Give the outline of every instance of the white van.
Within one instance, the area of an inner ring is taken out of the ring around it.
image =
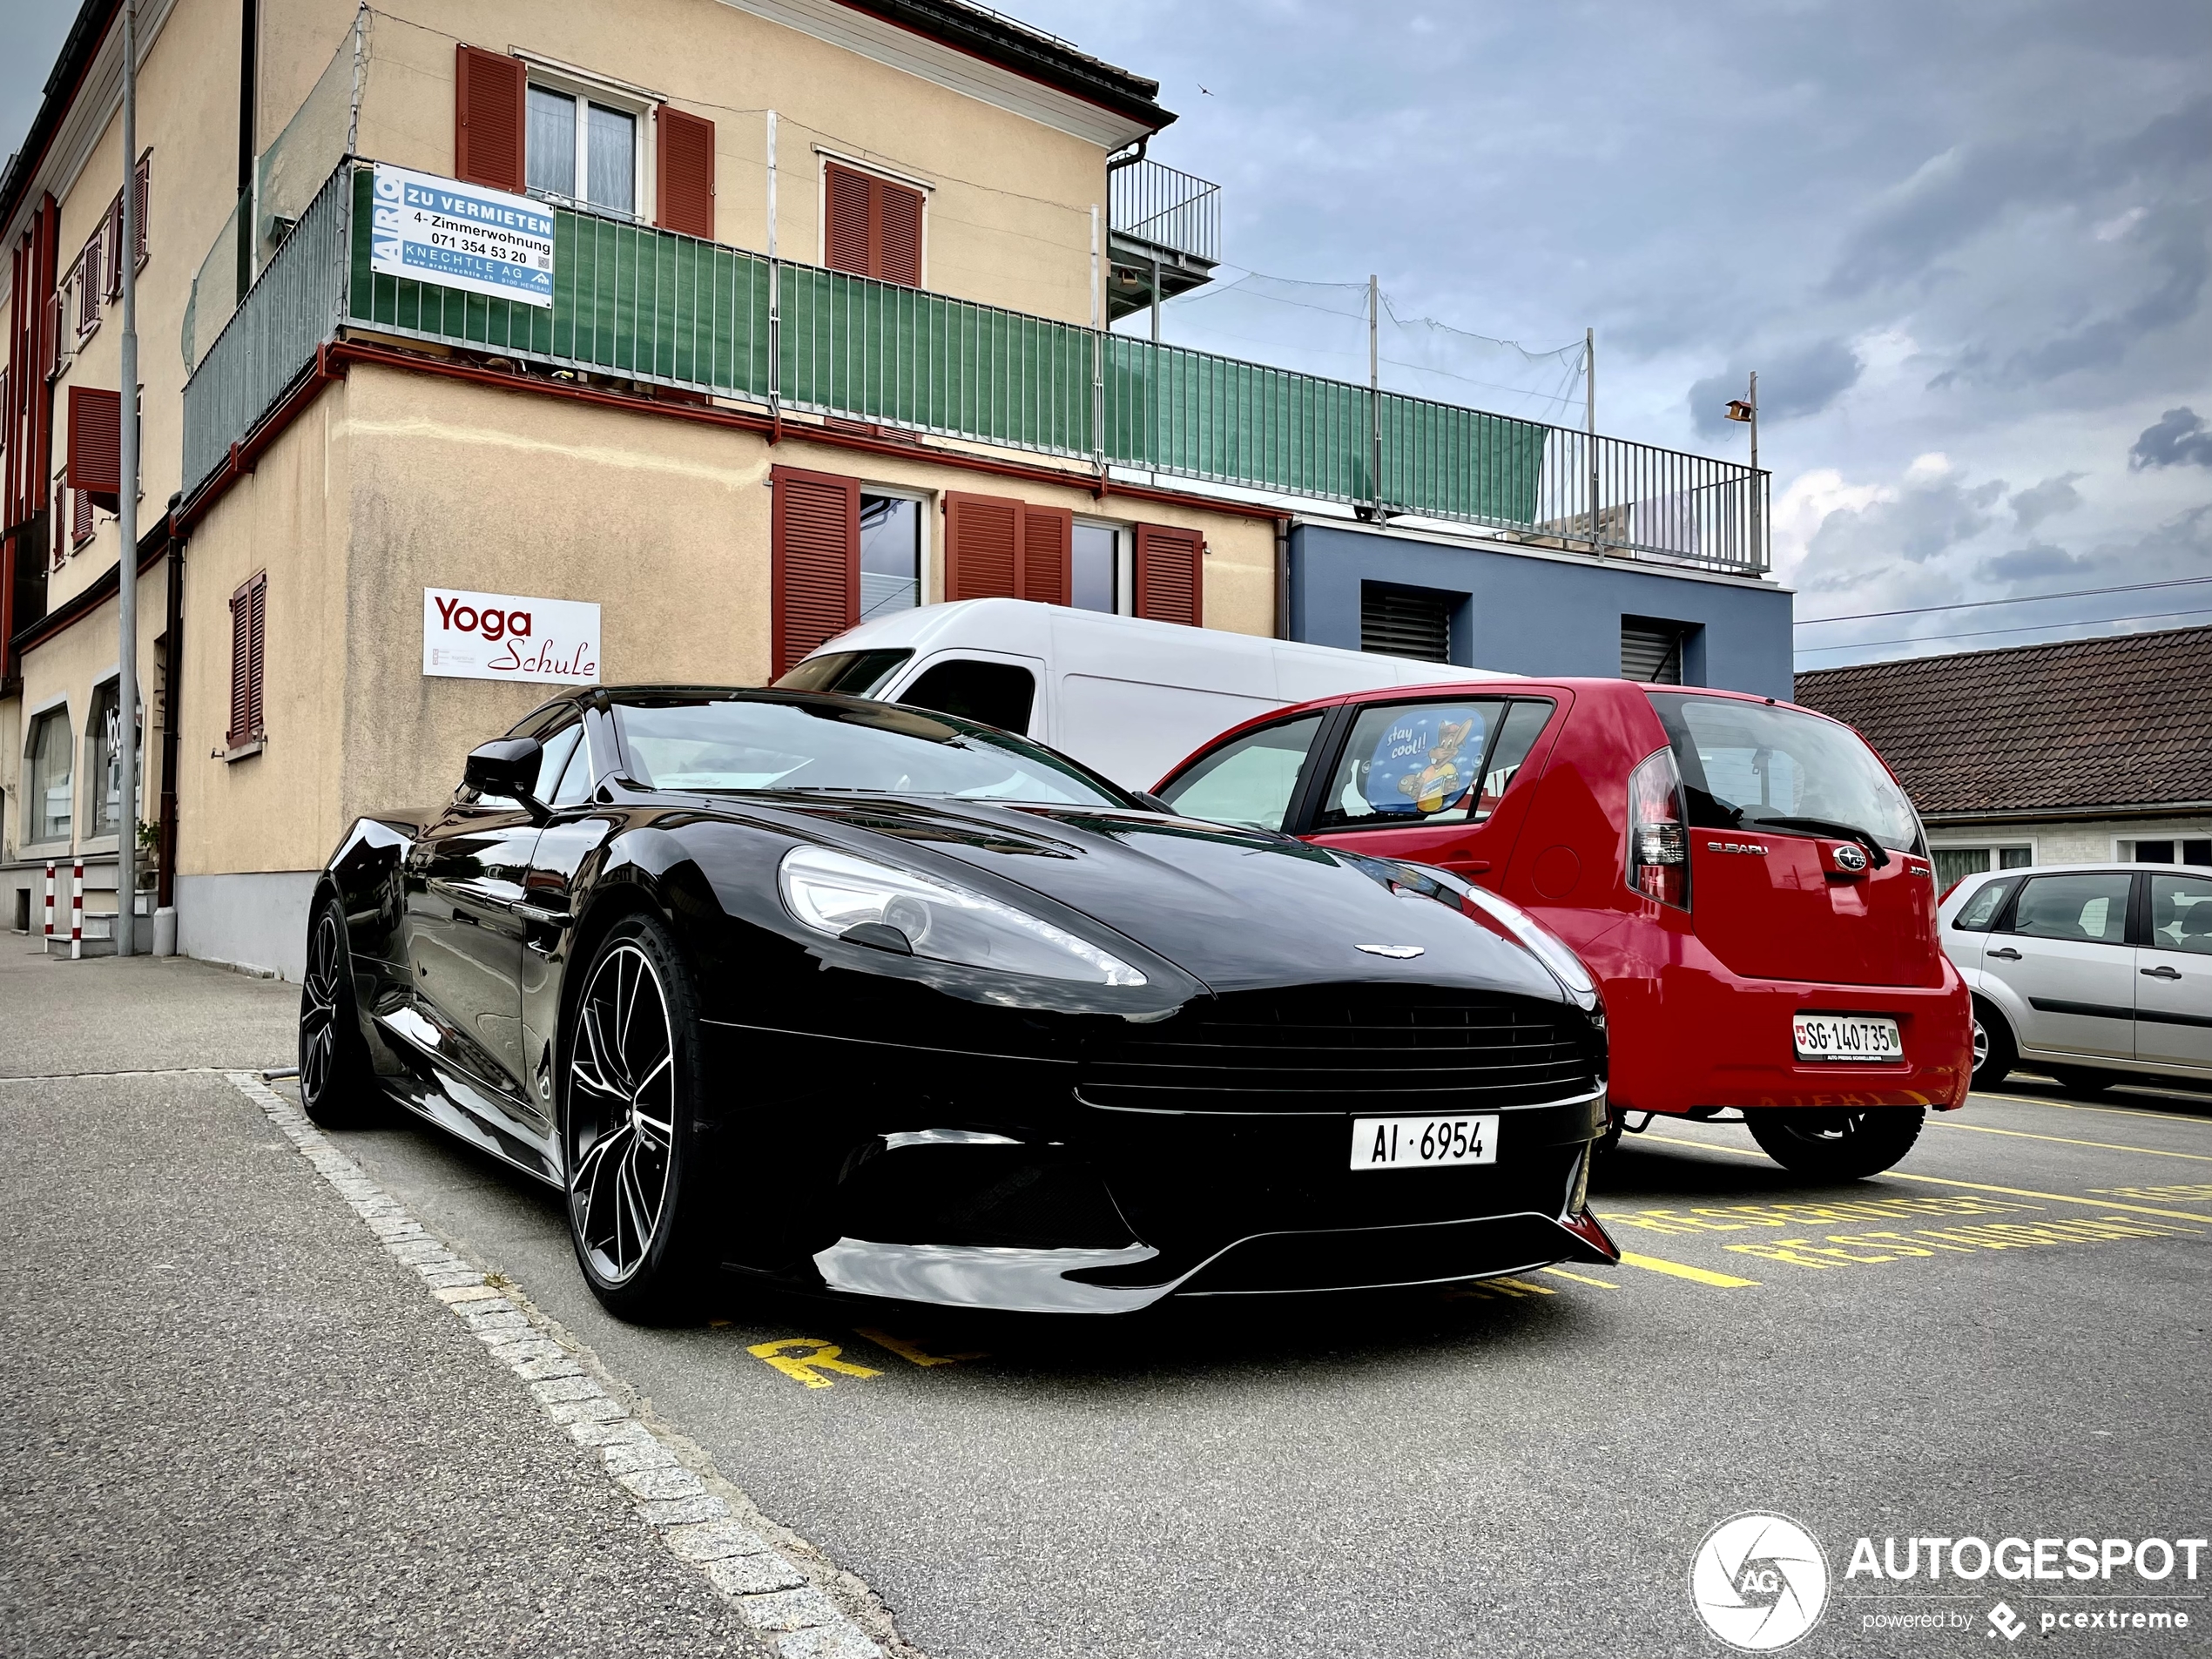
[[[1495,676],[1489,671],[999,597],[990,597],[908,609],[866,622],[825,644],[775,682],[780,686],[871,697],[961,716],[1027,735],[1086,763],[1126,787],[1146,791],[1177,762],[1230,726],[1278,707],[1352,691]]]

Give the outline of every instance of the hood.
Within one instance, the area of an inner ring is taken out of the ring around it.
[[[1559,983],[1529,953],[1442,901],[1393,889],[1352,859],[1287,838],[1143,812],[1012,806],[985,802],[786,797],[777,806],[819,825],[824,838],[864,855],[898,861],[908,847],[918,867],[948,860],[1056,900],[1160,954],[1220,993],[1320,981],[1420,984],[1564,1001]],[[1419,947],[1420,955],[1398,960],[1360,950],[1359,946]]]

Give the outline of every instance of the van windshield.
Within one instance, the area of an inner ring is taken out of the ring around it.
[[[1860,831],[1891,851],[1922,853],[1919,822],[1908,799],[1872,751],[1847,726],[1798,711],[1722,698],[1654,691],[1649,695],[1667,732],[1683,781],[1692,826],[1714,828],[1760,826],[1774,831],[1851,839]]]
[[[834,652],[813,657],[795,665],[773,683],[778,688],[809,691],[829,691],[864,697],[873,695],[914,653],[909,647]]]

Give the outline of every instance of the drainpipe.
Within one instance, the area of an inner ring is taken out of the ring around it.
[[[1275,637],[1279,639],[1289,639],[1288,623],[1289,576],[1288,570],[1288,537],[1291,525],[1291,517],[1285,516],[1276,519],[1276,617]]]
[[[157,910],[174,908],[178,823],[177,783],[179,748],[179,717],[182,683],[184,578],[183,563],[184,543],[172,536],[166,557],[165,630],[167,640],[165,702],[160,749]],[[180,491],[171,497],[168,511],[172,529],[183,496]],[[157,914],[157,954],[173,954],[173,935],[171,953],[159,951],[161,923]]]

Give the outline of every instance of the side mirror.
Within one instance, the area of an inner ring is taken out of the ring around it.
[[[550,813],[530,792],[537,779],[543,751],[537,739],[527,738],[505,738],[489,741],[469,752],[465,765],[464,786],[484,796],[504,797],[519,802],[540,822]]]

